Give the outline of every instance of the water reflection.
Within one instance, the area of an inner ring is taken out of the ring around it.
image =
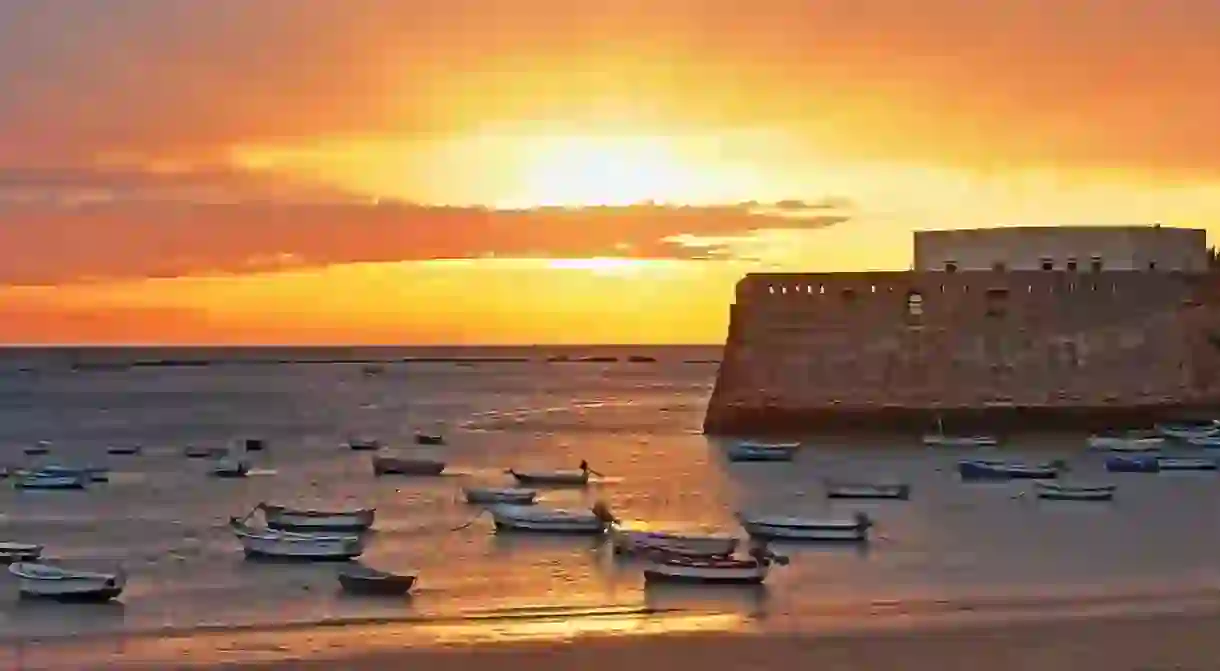
[[[502,532],[491,534],[490,543],[494,553],[507,555],[544,553],[553,554],[558,553],[569,554],[575,552],[595,552],[605,544],[604,536],[598,535],[523,533]]]
[[[770,593],[766,585],[688,585],[645,583],[644,594],[645,605],[651,611],[685,611],[689,610],[740,613],[755,617],[763,617],[767,614]]]

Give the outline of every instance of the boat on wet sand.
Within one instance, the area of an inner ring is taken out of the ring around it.
[[[665,556],[654,559],[643,571],[645,583],[656,583],[757,584],[764,582],[772,565],[787,565],[788,558],[773,553],[763,546],[756,546],[750,549],[750,558],[721,557],[717,558],[700,558]]]
[[[40,557],[43,550],[43,546],[35,544],[12,542],[0,542],[0,563],[9,564],[16,562],[28,562],[36,560]]]
[[[126,574],[120,569],[110,572],[81,571],[35,562],[18,562],[9,566],[9,572],[18,578],[18,588],[21,596],[59,600],[107,601],[119,596],[126,585]]]
[[[906,500],[910,498],[911,486],[904,483],[882,482],[878,483],[827,480],[824,484],[827,498],[850,499],[875,499]]]
[[[16,488],[24,490],[78,490],[85,489],[91,480],[89,474],[78,471],[36,471],[20,475],[13,484]]]
[[[596,474],[583,460],[577,470],[535,471],[518,471],[514,469],[510,469],[506,472],[511,475],[520,483],[526,485],[571,486],[584,486],[588,484],[591,474]]]
[[[338,531],[361,532],[372,528],[375,517],[375,508],[361,508],[346,510],[329,510],[299,509],[262,502],[255,507],[262,512],[268,528],[278,530],[306,532],[314,531],[321,532],[325,531],[334,532]]]
[[[371,458],[374,475],[438,476],[443,472],[446,466],[446,462],[440,460],[425,458],[392,456],[384,455],[376,455]]]
[[[849,518],[827,519],[787,516],[758,516],[739,513],[738,518],[742,526],[752,538],[768,540],[838,542],[868,542],[870,529],[874,526],[874,522],[866,513],[858,512]]]
[[[1104,501],[1112,500],[1116,490],[1116,485],[1110,484],[1093,484],[1050,482],[1039,481],[1034,483],[1034,492],[1038,498],[1048,500]]]
[[[494,504],[531,505],[536,502],[538,494],[537,490],[522,488],[507,488],[473,487],[463,489],[466,502],[473,504]]]
[[[694,534],[641,530],[626,528],[616,522],[609,525],[607,529],[614,553],[618,554],[651,556],[658,553],[692,557],[727,557],[735,551],[739,543],[739,538],[722,535]]]
[[[289,532],[271,529],[258,529],[247,524],[239,518],[231,518],[229,526],[240,542],[247,557],[311,560],[348,560],[360,556],[364,550],[364,540],[356,535]]]
[[[492,516],[495,527],[498,532],[533,532],[579,534],[600,534],[615,520],[604,505],[596,504],[589,510],[568,510],[536,506],[527,506],[500,504],[486,508]]]
[[[796,442],[784,443],[766,443],[751,441],[742,441],[728,447],[726,454],[728,460],[734,462],[783,462],[792,461],[801,444]]]
[[[353,594],[387,596],[407,596],[417,580],[417,576],[412,574],[397,574],[379,570],[360,564],[344,568],[338,572],[337,578],[343,590]]]

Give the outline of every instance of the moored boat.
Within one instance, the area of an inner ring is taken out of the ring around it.
[[[582,461],[577,470],[533,471],[517,471],[511,468],[507,472],[511,475],[521,484],[530,485],[571,486],[586,486],[590,479],[590,475],[594,473],[589,467],[586,461]]]
[[[1038,498],[1050,500],[1106,501],[1113,500],[1116,489],[1114,484],[1103,484],[1093,485],[1076,483],[1046,482],[1039,481],[1034,483],[1035,492]]]
[[[409,574],[397,574],[379,570],[360,564],[347,567],[337,573],[337,579],[344,591],[354,594],[388,596],[403,596],[409,594],[417,579],[417,575]]]
[[[763,546],[751,547],[750,558],[721,557],[717,558],[697,558],[666,555],[657,557],[643,571],[646,584],[655,582],[702,583],[709,584],[759,584],[765,581],[771,565],[787,565],[787,558],[773,553]]]
[[[1039,464],[1029,464],[1015,461],[971,459],[959,461],[958,466],[959,475],[966,480],[1044,479],[1055,479],[1063,467],[1063,462],[1054,462]]]
[[[864,542],[868,541],[870,529],[874,526],[874,522],[866,513],[858,512],[848,519],[826,519],[786,516],[755,516],[738,513],[738,519],[743,527],[751,537],[770,540]]]
[[[378,476],[387,475],[432,476],[440,475],[446,467],[446,462],[434,459],[424,458],[381,455],[374,455],[371,460],[374,474]]]
[[[997,438],[987,435],[964,435],[958,436],[939,433],[923,435],[922,441],[925,446],[932,447],[955,448],[975,448],[996,447],[999,442]]]
[[[50,441],[41,440],[32,445],[27,446],[23,449],[23,453],[30,456],[37,456],[49,454],[51,447]]]
[[[238,518],[231,518],[230,527],[240,542],[247,557],[256,558],[262,557],[273,558],[313,560],[346,560],[356,558],[362,554],[364,549],[364,540],[357,535],[347,535],[312,533],[296,533],[270,529],[259,529],[250,526]]]
[[[43,550],[43,546],[35,544],[12,542],[0,542],[0,563],[10,564],[14,562],[27,562],[36,560],[40,557]]]
[[[382,444],[378,439],[362,438],[350,438],[346,444],[352,451],[376,451],[382,448]]]
[[[1169,457],[1162,457],[1157,460],[1160,471],[1212,471],[1217,470],[1217,460],[1210,458],[1191,458]]]
[[[498,504],[486,508],[491,513],[496,531],[510,531],[585,534],[601,534],[615,519],[603,504],[594,505],[590,510],[569,510],[535,506],[527,506]]]
[[[257,438],[248,438],[243,441],[243,449],[248,452],[263,451],[266,449],[267,445],[265,440]]]
[[[1165,437],[1180,440],[1188,440],[1192,438],[1206,437],[1220,434],[1220,422],[1213,420],[1166,423],[1158,424],[1155,428],[1156,432]]]
[[[197,459],[217,459],[225,457],[228,453],[228,450],[224,448],[199,446],[188,446],[184,449],[183,453],[186,458]]]
[[[226,457],[216,461],[210,468],[210,474],[215,477],[222,478],[237,478],[246,477],[250,470],[250,463],[246,460]]]
[[[880,499],[903,500],[909,499],[911,492],[911,485],[904,483],[875,483],[827,480],[824,484],[827,497],[843,499]]]
[[[19,562],[10,565],[9,572],[18,578],[18,588],[21,596],[63,600],[88,600],[107,601],[119,596],[126,585],[126,574],[120,569],[110,572],[79,571],[35,562]]]
[[[375,508],[363,508],[327,511],[310,509],[298,509],[262,502],[255,507],[262,512],[267,526],[271,529],[291,531],[339,531],[362,532],[372,527],[375,519]]]
[[[1105,469],[1110,472],[1131,473],[1159,473],[1161,468],[1161,461],[1154,455],[1117,455],[1106,458]]]
[[[122,456],[139,455],[142,451],[142,447],[139,445],[112,445],[107,448],[107,454],[111,455]]]
[[[445,444],[445,440],[442,434],[417,432],[414,437],[416,443],[420,445],[431,445],[436,446]]]
[[[752,441],[742,441],[731,445],[725,453],[730,462],[779,462],[792,461],[796,453],[800,447],[800,443],[764,443]]]
[[[1220,434],[1215,435],[1197,436],[1186,439],[1186,443],[1194,447],[1205,448],[1209,449],[1214,448],[1220,448]]]
[[[473,487],[463,489],[466,502],[473,504],[496,504],[531,505],[536,502],[538,494],[537,490],[522,488],[509,488]]]
[[[613,551],[617,554],[635,554],[652,555],[657,553],[677,555],[689,557],[723,557],[733,554],[739,543],[739,539],[731,536],[706,534],[692,534],[642,530],[626,528],[615,522],[607,527]]]
[[[1165,445],[1165,438],[1161,436],[1152,436],[1144,434],[1118,434],[1116,435],[1094,435],[1089,437],[1086,442],[1089,449],[1093,450],[1119,452],[1146,452],[1157,451]]]
[[[26,490],[76,490],[85,489],[91,480],[88,473],[77,471],[68,471],[56,472],[36,471],[20,475],[13,484],[16,488]]]
[[[51,476],[70,474],[78,474],[85,478],[87,482],[100,483],[109,482],[110,476],[110,469],[103,467],[76,467],[53,465],[49,465],[32,472],[42,475]]]

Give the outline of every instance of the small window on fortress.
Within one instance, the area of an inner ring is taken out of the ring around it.
[[[1041,257],[1040,264],[1041,270],[1046,271],[1050,271],[1054,269],[1054,263],[1052,258],[1048,257]]]
[[[1094,255],[1091,260],[1091,270],[1096,273],[1103,271],[1103,258],[1099,255]]]
[[[1157,263],[1154,259],[1154,261],[1149,261],[1148,266],[1148,270],[1151,271],[1156,271],[1157,269]]]
[[[1078,269],[1078,263],[1075,258],[1071,258],[1067,261],[1066,268],[1069,272],[1076,272]]]
[[[843,301],[848,304],[854,304],[856,297],[856,293],[853,289],[847,288],[848,289],[843,289],[841,293]]]
[[[1003,272],[1007,270],[1007,264],[1002,261],[997,261],[992,264],[992,270],[996,272]]]
[[[953,273],[957,272],[958,268],[956,261],[947,261],[945,264],[945,272],[949,273]]]
[[[923,301],[922,294],[916,291],[913,291],[908,294],[907,301],[907,315],[913,317],[920,317],[923,313]]]

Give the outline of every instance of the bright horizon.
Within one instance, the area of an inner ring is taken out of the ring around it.
[[[318,3],[229,0],[129,1],[121,12],[108,0],[56,4],[17,0],[0,5],[0,313],[6,324],[0,343],[405,344],[723,343],[734,283],[750,271],[906,270],[915,229],[1042,224],[1161,224],[1220,230],[1220,99],[1208,94],[1220,76],[1220,6],[1203,0],[1064,0],[1051,12],[1014,0],[989,4],[931,0],[915,11],[899,0],[870,0],[842,6],[775,0],[744,6],[716,0],[581,6],[547,0],[523,0],[511,9],[481,0],[411,4],[382,0]],[[803,208],[757,209],[740,204],[801,201]],[[426,209],[408,203],[464,206]]]

